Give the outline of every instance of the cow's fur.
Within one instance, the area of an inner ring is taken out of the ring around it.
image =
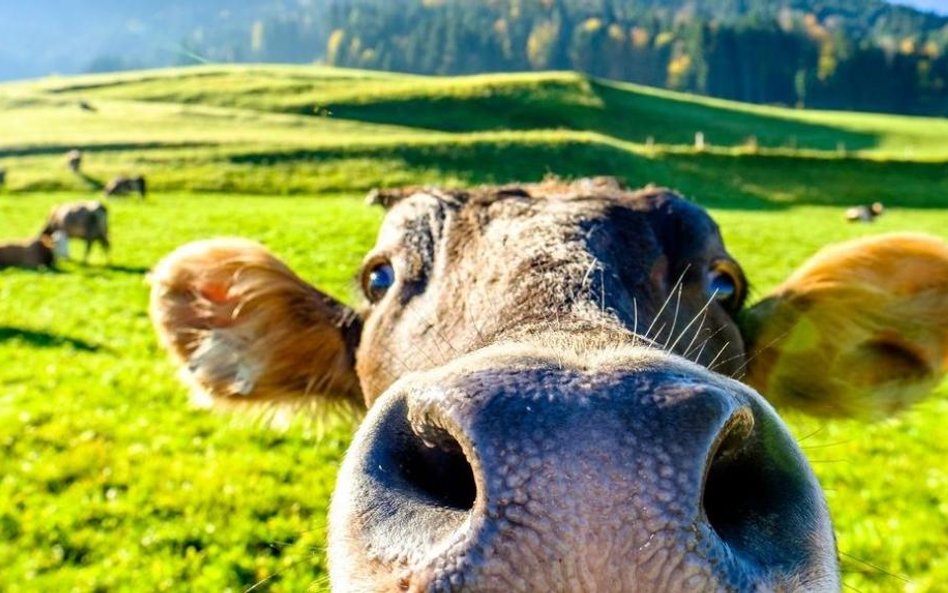
[[[944,370],[946,285],[939,280],[947,257],[928,237],[904,236],[860,243],[814,259],[765,302],[746,313],[747,280],[707,212],[668,190],[625,191],[617,182],[590,180],[461,190],[430,189],[375,193],[371,200],[390,208],[360,273],[365,301],[357,311],[310,286],[257,244],[231,238],[186,245],[161,262],[152,276],[151,314],[160,338],[201,400],[226,407],[265,403],[317,410],[322,403],[344,402],[369,411],[341,469],[330,519],[329,554],[333,587],[338,591],[657,591],[679,593],[701,590],[827,591],[840,589],[832,529],[819,485],[785,427],[752,390],[722,376],[744,377],[774,401],[791,401],[801,383],[815,397],[838,397],[840,381],[869,408],[885,407],[895,389],[925,391]],[[797,317],[785,314],[781,305],[802,290],[810,294]],[[793,356],[825,341],[817,359]],[[687,580],[663,576],[689,566]]]
[[[821,415],[885,416],[904,408],[931,392],[948,368],[948,244],[934,237],[915,233],[896,233],[852,241],[823,249],[746,315],[745,337],[749,337],[750,366],[747,381],[778,404],[791,404]]]
[[[67,239],[61,233],[54,235],[44,234],[32,239],[12,241],[0,244],[0,268],[17,267],[32,269],[53,267],[55,263],[57,246]]]
[[[880,202],[876,202],[870,205],[863,205],[852,207],[847,209],[845,215],[848,222],[858,222],[871,223],[885,212],[885,206]]]
[[[107,184],[104,190],[105,197],[114,197],[123,196],[132,193],[137,193],[141,199],[145,199],[147,191],[145,178],[141,176],[130,177],[120,176],[115,178]]]
[[[744,334],[752,339],[746,358],[726,352],[718,357],[715,370],[740,375],[775,403],[798,406],[817,414],[882,416],[903,408],[926,394],[944,374],[948,335],[948,255],[943,242],[930,236],[901,234],[858,242],[826,251],[804,266],[769,297],[744,314]],[[227,406],[264,401],[291,402],[301,378],[281,383],[279,377],[305,377],[307,370],[292,366],[307,359],[270,355],[300,347],[300,325],[284,312],[297,309],[306,290],[301,283],[296,290],[286,267],[259,246],[243,241],[231,243],[225,241],[194,244],[169,257],[156,271],[152,310],[166,345],[185,362],[197,347],[213,351],[187,323],[187,310],[216,311],[211,317],[231,319],[226,325],[231,330],[246,326],[247,331],[218,332],[210,343],[219,345],[226,335],[241,335],[243,370],[226,381],[217,378],[196,391],[222,396],[204,400]],[[622,195],[619,183],[591,178],[570,184],[553,181],[537,186],[491,188],[495,195],[530,201],[530,193],[561,196],[577,192]],[[358,406],[355,375],[335,371],[329,379],[322,374],[329,356],[315,357],[306,392],[319,385],[346,386],[321,392]],[[412,196],[429,195],[447,202],[459,199],[477,202],[479,194],[468,196],[433,188],[373,192],[368,200],[391,209]],[[212,293],[226,295],[216,302],[188,289],[214,277]],[[375,376],[369,366],[392,366],[386,358],[365,357],[359,373]],[[802,351],[799,341],[807,328],[814,329],[814,351]],[[360,321],[339,313],[336,317],[347,319],[350,335],[357,335]],[[242,395],[250,379],[261,376],[251,398]],[[807,371],[812,367],[821,368],[829,361],[839,366],[833,373]],[[188,328],[182,333],[163,334],[171,328]],[[740,336],[728,339],[729,348],[741,342]],[[327,367],[341,369],[341,358]],[[260,327],[266,327],[266,339],[261,339]],[[319,332],[322,326],[316,323],[310,330]],[[168,301],[181,304],[168,309]],[[379,379],[380,389],[389,379]]]
[[[83,261],[87,261],[93,244],[99,244],[108,256],[110,249],[108,215],[107,207],[99,201],[85,201],[73,203],[62,204],[53,208],[41,233],[50,235],[55,232],[60,231],[70,238],[79,238],[85,240],[85,249]]]
[[[77,149],[73,149],[66,153],[66,162],[68,167],[71,172],[78,174],[81,169],[83,155],[81,151]]]
[[[300,403],[299,393],[334,393],[340,403],[358,402],[360,395],[358,382],[351,370],[353,362],[347,355],[346,339],[357,340],[361,325],[358,319],[305,283],[284,264],[251,241],[234,239],[209,243],[194,243],[177,252],[183,259],[166,259],[152,272],[152,314],[159,327],[190,327],[196,331],[163,333],[161,337],[164,344],[182,364],[194,370],[183,375],[195,388],[195,394],[200,397],[202,386],[213,385],[212,392],[229,394],[228,402],[235,405],[265,402]],[[280,327],[287,318],[303,320],[304,331],[290,334],[268,329]],[[259,360],[233,355],[251,344],[266,360]],[[330,371],[318,376],[312,372],[313,366]],[[343,336],[337,332],[338,327],[349,328]],[[202,341],[194,339],[202,336],[210,337]],[[199,403],[212,403],[206,398]]]

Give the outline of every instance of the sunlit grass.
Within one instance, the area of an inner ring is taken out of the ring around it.
[[[158,348],[146,314],[145,272],[164,254],[188,240],[234,234],[261,240],[305,277],[341,299],[351,297],[353,273],[373,240],[382,213],[361,204],[362,191],[378,185],[431,183],[468,184],[539,179],[546,175],[615,174],[638,186],[651,182],[673,186],[712,208],[731,250],[744,263],[759,298],[823,244],[872,233],[913,228],[948,237],[948,184],[945,122],[868,115],[816,114],[690,98],[661,91],[591,82],[569,74],[496,76],[445,80],[299,67],[248,66],[136,73],[0,86],[0,165],[8,170],[7,190],[0,190],[0,238],[34,234],[52,204],[96,195],[66,169],[62,154],[73,145],[86,148],[85,172],[94,179],[144,171],[157,193],[143,203],[133,199],[111,201],[114,254],[110,267],[96,253],[89,268],[67,262],[60,273],[0,270],[0,589],[7,591],[244,591],[325,590],[325,513],[337,466],[352,430],[345,422],[322,429],[302,422],[283,433],[190,408],[172,368]],[[847,585],[862,592],[939,591],[948,575],[948,448],[942,436],[948,417],[946,388],[902,417],[875,424],[817,421],[793,414],[787,416],[827,491],[837,529]],[[840,205],[882,200],[891,208],[875,225],[846,225]],[[312,104],[318,95],[341,105],[330,116],[305,114],[292,105]],[[839,133],[864,142],[865,158],[835,154]],[[701,153],[688,146],[691,122],[700,122],[713,145]],[[763,148],[720,147],[722,138],[739,145],[752,129]],[[80,96],[97,107],[95,114],[77,108]],[[782,145],[790,134],[797,134],[797,148]],[[642,137],[655,133],[656,145],[647,147]]]

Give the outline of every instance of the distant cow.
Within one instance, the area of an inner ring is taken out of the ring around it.
[[[5,185],[6,175],[6,170],[2,168],[0,168],[0,188],[1,188]]]
[[[76,148],[67,152],[65,157],[68,168],[73,173],[77,174],[80,172],[82,161],[82,152]]]
[[[870,205],[864,205],[848,208],[845,213],[846,219],[850,222],[866,222],[870,223],[883,214],[885,209],[883,203],[876,202]]]
[[[83,261],[87,262],[93,243],[99,243],[108,256],[110,245],[108,234],[108,214],[106,206],[97,200],[80,202],[63,204],[55,207],[51,212],[42,233],[49,235],[59,231],[72,238],[80,238],[86,240],[86,246]]]
[[[106,197],[122,196],[131,193],[138,193],[143,200],[146,196],[146,182],[143,176],[130,177],[118,176],[106,185],[104,192]]]
[[[87,101],[81,99],[78,104],[81,110],[94,113],[98,111],[96,107]]]
[[[0,269],[10,267],[20,267],[33,269],[45,267],[50,268],[54,266],[56,259],[68,249],[68,239],[64,233],[57,232],[52,234],[44,234],[32,239],[0,243]]]

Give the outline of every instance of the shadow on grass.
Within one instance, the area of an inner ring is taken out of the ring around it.
[[[33,267],[12,266],[0,267],[0,272],[21,273],[40,275],[47,275],[45,274],[56,275],[64,274],[67,272],[61,267],[62,263],[58,263],[51,266],[46,266],[37,268]]]
[[[81,171],[74,173],[84,184],[87,189],[94,191],[99,191],[103,190],[105,186],[104,182]]]
[[[7,326],[0,326],[0,343],[10,340],[16,340],[24,342],[33,347],[46,348],[55,348],[69,346],[77,350],[87,352],[99,352],[102,347],[84,340],[50,333]]]
[[[103,268],[108,271],[134,275],[144,275],[150,272],[151,268],[142,266],[132,266],[117,264],[108,264]]]
[[[625,179],[634,187],[651,183],[674,188],[706,206],[725,209],[777,210],[800,205],[846,206],[880,201],[892,207],[948,208],[948,178],[944,174],[945,163],[931,163],[755,154],[738,155],[703,153],[657,153],[652,156],[631,152],[609,143],[571,139],[543,141],[499,141],[494,139],[446,144],[428,143],[240,153],[228,156],[229,163],[247,166],[249,170],[312,163],[344,170],[347,159],[379,160],[379,168],[394,166],[402,168],[420,183],[437,183],[439,179],[452,178],[469,185],[536,181],[552,173],[568,178],[595,175],[615,175]],[[367,190],[378,184],[382,174],[344,180],[351,186],[331,189],[338,191]]]
[[[136,266],[120,264],[114,264],[90,258],[94,260],[84,264],[81,259],[71,260],[68,267],[68,272],[77,275],[85,277],[98,277],[107,276],[112,273],[143,276],[149,272],[151,268],[143,266]]]
[[[513,81],[489,87],[489,92],[472,92],[464,87],[440,95],[422,87],[414,94],[399,93],[388,97],[383,93],[370,101],[326,105],[335,118],[450,132],[556,129],[598,132],[621,140],[644,143],[649,136],[658,144],[691,144],[697,131],[702,131],[710,143],[726,146],[741,146],[753,135],[760,146],[834,150],[842,143],[848,150],[867,149],[878,146],[879,139],[876,135],[780,117],[779,112],[757,112],[666,95],[642,93],[612,82],[575,75],[528,81]],[[295,110],[300,114],[311,114],[311,104]]]
[[[79,147],[86,153],[93,154],[103,152],[123,152],[156,149],[212,148],[218,145],[205,142],[152,142],[100,143],[93,143]],[[0,158],[9,158],[31,156],[44,156],[64,154],[68,151],[78,147],[75,143],[65,144],[37,145],[8,147],[0,150]]]
[[[671,96],[660,96],[636,92],[607,81],[591,81],[590,89],[601,100],[604,107],[597,131],[631,141],[644,142],[646,134],[654,136],[655,142],[673,144],[692,144],[696,132],[703,131],[709,144],[728,146],[740,146],[753,136],[761,147],[781,147],[833,151],[841,144],[848,150],[862,150],[876,148],[879,143],[878,135],[780,117],[779,112],[751,111],[721,104],[708,104]]]

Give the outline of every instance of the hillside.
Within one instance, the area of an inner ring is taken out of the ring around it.
[[[752,103],[939,116],[948,115],[948,13],[923,12],[881,0],[497,0],[258,0],[194,2],[38,0],[8,4],[0,21],[0,80],[42,76],[53,73],[106,72],[150,67],[219,63],[325,63],[336,66],[441,75],[525,71],[573,70],[596,76]]]
[[[753,103],[912,114],[948,115],[948,18],[874,0],[641,0],[499,0],[495,2],[351,0],[351,9],[330,12],[326,60],[329,64],[440,75],[485,72],[559,69]]]
[[[363,191],[375,186],[443,180],[472,183],[541,178],[551,170],[566,175],[617,173],[636,183],[653,182],[672,185],[712,203],[740,201],[763,208],[788,203],[858,203],[880,199],[905,205],[934,206],[948,196],[948,181],[943,173],[948,154],[948,120],[883,115],[803,111],[748,105],[593,79],[570,73],[515,74],[449,78],[433,78],[314,67],[264,66],[216,66],[54,79],[0,86],[0,166],[7,168],[9,190],[75,190],[87,187],[64,168],[61,155],[75,146],[87,151],[86,172],[100,181],[121,173],[144,172],[156,190],[306,193],[325,191]],[[905,177],[897,193],[886,190],[894,176]],[[695,132],[705,135],[705,149],[694,149]],[[80,99],[94,105],[95,113],[79,109]]]

